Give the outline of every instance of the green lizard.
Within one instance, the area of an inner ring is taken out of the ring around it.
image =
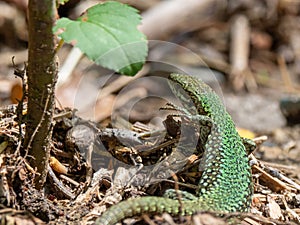
[[[253,189],[251,172],[245,147],[242,139],[237,132],[231,117],[227,112],[219,98],[212,89],[199,79],[187,75],[175,74],[171,74],[169,79],[177,84],[186,92],[188,97],[180,96],[184,102],[192,101],[197,111],[196,115],[192,115],[197,121],[206,126],[210,126],[210,133],[207,138],[205,145],[205,150],[204,159],[205,167],[198,186],[198,195],[197,197],[185,192],[182,193],[186,200],[173,199],[177,197],[173,190],[173,198],[159,197],[150,196],[127,200],[111,207],[99,218],[95,222],[96,225],[112,225],[125,218],[148,213],[150,214],[167,212],[173,215],[190,215],[198,211],[233,212],[244,212],[249,210],[250,206]],[[254,148],[250,145],[246,147]]]

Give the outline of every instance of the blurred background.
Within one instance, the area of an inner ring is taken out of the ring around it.
[[[128,118],[130,122],[161,123],[161,120],[154,120],[159,108],[167,101],[156,96],[165,96],[165,84],[152,80],[139,80],[132,90],[123,91],[121,96],[119,91],[125,88],[131,80],[136,80],[142,76],[165,75],[170,72],[183,71],[200,77],[212,86],[220,87],[218,92],[222,97],[228,110],[239,127],[255,134],[269,134],[282,146],[287,146],[288,157],[299,160],[299,132],[297,125],[300,121],[300,87],[299,83],[300,67],[300,2],[295,0],[190,0],[183,2],[179,0],[162,1],[158,0],[120,1],[139,9],[143,19],[139,29],[145,33],[149,40],[149,52],[148,61],[142,71],[134,78],[115,75],[110,71],[92,63],[71,45],[65,44],[59,52],[60,73],[56,91],[57,108],[69,107],[78,109],[78,116],[105,124],[109,123],[112,115],[122,117],[129,110]],[[22,69],[27,59],[27,42],[28,38],[26,14],[27,0],[6,0],[0,2],[0,106],[16,103],[22,93],[22,86],[19,78],[14,77],[13,56],[16,66]],[[71,0],[60,8],[58,17],[67,17],[75,19],[89,7],[102,1],[87,1]],[[270,157],[279,158],[278,154],[270,153]],[[132,106],[131,102],[139,102]],[[130,109],[125,108],[130,105]]]

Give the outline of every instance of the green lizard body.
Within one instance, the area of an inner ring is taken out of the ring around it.
[[[95,223],[97,225],[111,225],[127,217],[130,217],[144,213],[162,213],[166,212],[175,215],[190,215],[198,211],[233,212],[242,212],[247,211],[250,207],[253,188],[252,183],[251,172],[245,147],[241,138],[237,132],[234,124],[230,116],[226,111],[221,101],[214,91],[199,79],[187,75],[175,74],[170,74],[170,80],[176,83],[187,93],[186,97],[181,97],[184,102],[192,101],[197,111],[194,117],[210,126],[210,133],[207,138],[205,145],[204,163],[205,167],[201,178],[199,182],[198,196],[188,198],[191,200],[182,200],[159,197],[143,197],[135,199],[129,199],[109,208]]]

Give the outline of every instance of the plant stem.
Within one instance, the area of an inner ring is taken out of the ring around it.
[[[58,67],[56,62],[55,41],[54,36],[52,31],[52,27],[55,21],[56,10],[55,5],[55,0],[29,0],[28,11],[29,37],[28,73],[28,106],[25,137],[24,144],[25,153],[33,157],[29,157],[30,164],[36,169],[35,185],[38,190],[42,188],[47,176],[47,168],[50,152],[50,143],[52,132],[52,125],[54,106],[54,89],[57,78]]]

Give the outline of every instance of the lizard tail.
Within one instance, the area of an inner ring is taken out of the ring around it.
[[[110,207],[110,209],[104,212],[102,216],[95,221],[95,225],[112,225],[125,218],[140,215],[144,213],[150,213],[148,214],[157,213],[162,213],[179,214],[180,208],[180,204],[178,200],[171,199],[160,197],[142,197],[140,198],[130,199],[121,202],[115,205]],[[182,214],[186,214],[184,211]]]

